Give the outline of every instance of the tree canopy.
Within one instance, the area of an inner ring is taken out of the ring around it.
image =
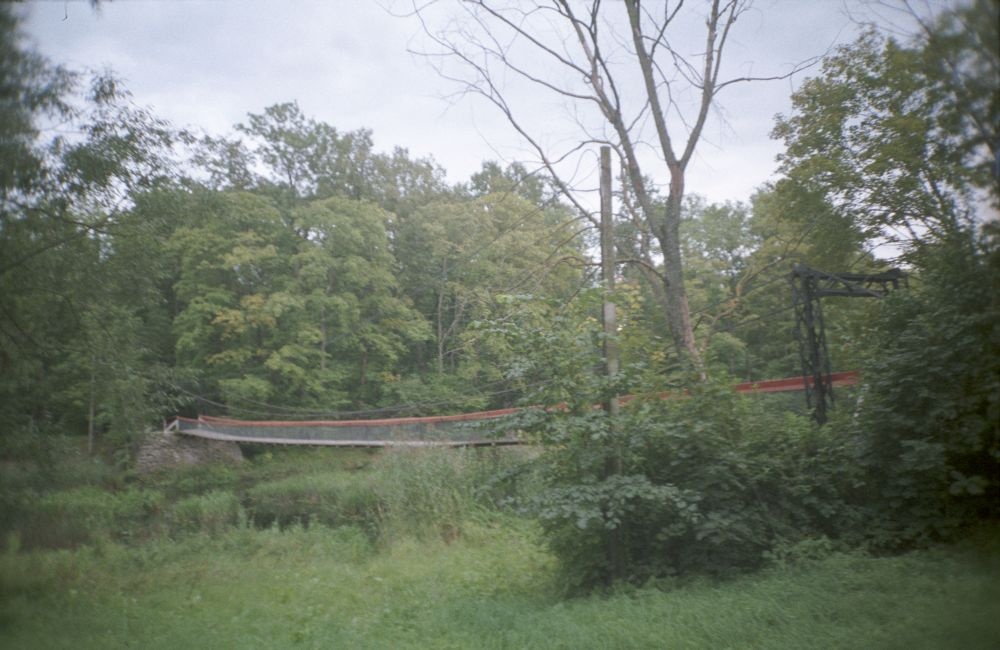
[[[24,44],[13,11],[0,5],[0,391],[5,441],[75,432],[115,449],[124,462],[143,430],[174,414],[222,414],[264,419],[442,413],[516,405],[560,405],[523,411],[511,424],[539,447],[540,491],[521,510],[537,515],[553,549],[584,586],[617,579],[642,581],[689,570],[754,567],[783,542],[820,537],[882,549],[945,538],[979,516],[996,516],[1000,334],[998,228],[988,215],[998,205],[997,5],[979,0],[919,22],[909,38],[872,30],[830,55],[792,95],[792,111],[777,118],[774,135],[784,143],[779,177],[742,201],[718,202],[686,192],[685,175],[717,93],[740,79],[725,77],[719,62],[744,2],[707,2],[701,54],[685,60],[671,44],[681,13],[654,14],[637,0],[582,13],[578,4],[556,2],[548,15],[490,2],[470,2],[463,30],[436,35],[443,48],[467,67],[469,88],[490,100],[535,149],[542,166],[487,161],[468,180],[449,185],[435,160],[379,147],[370,130],[344,131],[306,115],[293,100],[262,108],[222,135],[178,130],[134,102],[113,74],[83,75],[55,67]],[[833,271],[874,271],[902,263],[911,288],[885,300],[826,302],[826,339],[835,370],[863,369],[864,384],[823,430],[810,422],[800,406],[741,401],[728,390],[733,379],[751,381],[800,374],[787,284],[793,263]],[[569,152],[610,141],[620,161],[611,240],[621,262],[613,294],[600,287],[591,214],[554,154],[519,119],[496,82],[506,73],[594,110]],[[563,76],[543,77],[522,49],[503,47],[502,32],[549,61]],[[606,377],[603,345],[613,338],[621,351],[621,372]],[[620,309],[616,329],[601,327],[605,296]],[[695,96],[688,122],[677,118],[682,86]],[[626,409],[593,408],[627,392],[639,395]],[[626,40],[610,31],[603,11],[618,11]],[[639,79],[638,94],[621,94],[620,73]],[[659,169],[641,165],[637,149],[649,146]],[[65,133],[45,129],[51,119],[70,126]],[[542,30],[540,15],[562,27]],[[679,399],[652,399],[668,389]]]

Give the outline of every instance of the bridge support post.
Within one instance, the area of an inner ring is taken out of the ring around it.
[[[881,298],[907,282],[906,274],[895,268],[884,273],[868,274],[840,273],[826,273],[803,265],[795,264],[791,277],[793,303],[795,314],[795,333],[799,346],[807,407],[819,424],[824,424],[834,403],[831,369],[821,302],[820,298],[833,296],[846,297],[872,297]]]

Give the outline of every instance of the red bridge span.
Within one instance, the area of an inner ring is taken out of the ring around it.
[[[518,445],[526,442],[515,436],[501,437],[491,436],[488,431],[489,422],[512,416],[531,407],[521,407],[453,415],[364,420],[245,420],[208,416],[194,418],[176,417],[165,427],[165,431],[205,439],[256,444],[302,446],[358,447],[456,447]],[[733,387],[736,392],[750,394],[804,391],[811,381],[811,377],[798,376],[787,378],[737,384]],[[840,387],[857,384],[860,376],[856,370],[831,374],[829,378],[831,386]],[[663,399],[677,397],[677,392],[655,395]],[[632,400],[637,396],[620,397],[622,404]]]

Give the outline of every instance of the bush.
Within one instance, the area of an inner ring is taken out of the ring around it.
[[[248,444],[241,447],[245,456],[250,462],[243,464],[241,471],[245,477],[260,481],[265,480],[272,480],[306,472],[316,472],[333,470],[354,471],[366,468],[371,464],[372,457],[378,454],[380,450],[369,448],[356,448],[324,447],[317,448],[287,447],[278,447],[270,445],[256,445]]]
[[[858,481],[854,439],[837,428],[819,429],[804,416],[768,408],[768,402],[735,394],[726,381],[693,384],[685,398],[633,400],[614,419],[606,410],[593,408],[615,394],[663,391],[662,379],[629,367],[612,381],[594,372],[601,366],[600,336],[591,330],[596,322],[581,318],[555,330],[550,323],[518,325],[507,334],[523,358],[513,368],[543,388],[529,398],[533,403],[562,404],[561,408],[525,410],[512,424],[533,437],[545,450],[534,465],[543,484],[536,494],[520,498],[521,510],[539,519],[549,545],[561,563],[570,590],[586,590],[623,580],[638,583],[668,576],[697,573],[721,574],[756,568],[775,546],[823,536],[835,538],[864,519],[864,510],[852,500]]]
[[[488,480],[501,467],[509,463],[511,456],[500,450],[493,454],[488,450],[464,449],[400,449],[388,451],[380,456],[373,467],[371,481],[381,506],[380,531],[385,538],[412,536],[423,538],[437,536],[449,541],[460,535],[464,520],[482,513],[489,500],[486,489],[491,485]]]
[[[20,525],[22,542],[27,547],[68,548],[109,538],[121,540],[131,539],[142,533],[145,527],[162,511],[164,499],[160,492],[151,490],[130,490],[116,493],[88,486],[43,495],[23,508]]]
[[[866,397],[856,431],[864,447],[860,456],[871,490],[871,543],[886,549],[953,537],[963,526],[1000,515],[1000,302],[1000,236],[974,244],[970,239],[954,239],[926,246],[915,255],[917,273],[909,291],[899,292],[888,299],[870,334],[872,355],[865,368]]]
[[[0,461],[3,465],[0,475],[0,490],[9,493],[27,489],[45,492],[88,485],[101,486],[112,488],[120,486],[122,478],[121,472],[97,456],[90,456],[83,450],[82,441],[59,435],[30,434],[13,432],[9,438],[5,436],[0,439]]]
[[[250,488],[247,493],[248,508],[253,521],[258,526],[264,527],[276,524],[282,528],[297,523],[306,525],[314,521],[328,526],[355,525],[367,530],[374,530],[380,508],[377,495],[363,475],[334,473],[315,473],[262,483]]]
[[[219,464],[209,464],[188,467],[176,468],[167,473],[160,473],[151,477],[146,477],[142,480],[161,489],[171,498],[176,499],[219,491],[233,491],[239,487],[241,477],[237,470],[227,465]]]
[[[172,508],[170,514],[170,521],[171,529],[176,532],[192,532],[199,531],[212,534],[216,534],[238,523],[242,514],[242,510],[238,497],[229,491],[216,490],[203,495],[199,495],[179,500]]]
[[[567,441],[546,451],[540,462],[549,486],[524,506],[540,518],[553,550],[560,559],[571,587],[586,589],[620,579],[641,583],[653,578],[694,573],[721,574],[758,567],[774,546],[812,536],[837,535],[843,527],[861,519],[856,507],[844,500],[840,489],[851,482],[844,474],[849,449],[832,429],[820,430],[803,416],[766,412],[764,404],[732,393],[725,385],[695,388],[690,398],[630,405],[612,427],[602,411],[580,418],[563,413],[548,414]],[[595,427],[594,419],[604,420],[605,430]]]

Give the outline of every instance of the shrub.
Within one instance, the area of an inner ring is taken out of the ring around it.
[[[171,498],[181,498],[219,491],[233,491],[240,485],[240,473],[231,466],[219,464],[210,464],[173,469],[167,473],[160,473],[144,480],[160,488]]]
[[[370,465],[373,456],[378,454],[378,450],[361,448],[314,448],[280,447],[260,445],[243,445],[243,454],[249,461],[240,468],[240,472],[244,479],[259,482],[275,480],[298,474],[336,470],[349,471],[364,469]]]
[[[313,473],[258,484],[247,491],[248,509],[255,524],[262,527],[276,524],[283,527],[296,523],[305,524],[315,521],[328,526],[355,525],[368,530],[373,529],[377,520],[379,509],[378,497],[364,476],[359,474],[327,473]]]
[[[3,470],[0,474],[0,489],[7,492],[31,489],[41,492],[53,491],[87,485],[102,486],[113,488],[120,486],[122,476],[120,471],[96,456],[90,456],[82,449],[81,442],[65,436],[19,433],[14,431],[8,440],[5,436],[0,443],[0,460],[3,464]]]
[[[384,537],[393,538],[410,535],[418,537],[439,536],[449,541],[460,534],[463,520],[479,511],[482,503],[478,488],[484,484],[484,466],[473,449],[401,449],[388,451],[380,456],[372,468],[372,484],[381,505],[380,532]]]
[[[67,548],[108,538],[128,540],[143,532],[143,528],[163,509],[163,496],[160,492],[151,490],[129,490],[116,493],[88,486],[43,495],[23,510],[21,537],[25,547]]]
[[[216,534],[237,523],[240,519],[242,510],[238,497],[229,491],[216,490],[206,494],[189,497],[178,501],[172,508],[170,514],[170,521],[171,529],[176,532],[191,532],[198,531]]]
[[[392,539],[410,536],[424,539],[435,538],[451,541],[462,534],[464,523],[469,520],[482,517],[515,493],[518,488],[518,476],[524,464],[524,453],[520,450],[493,447],[489,448],[464,448],[394,449],[380,455],[372,467],[371,480],[381,505],[380,532],[385,539]]]
[[[843,524],[859,519],[856,508],[842,499],[840,488],[851,481],[841,474],[847,452],[832,429],[819,430],[803,416],[768,412],[764,404],[732,393],[725,385],[695,387],[688,399],[631,404],[613,424],[601,410],[581,416],[563,412],[549,412],[539,427],[557,431],[562,443],[550,446],[539,460],[539,470],[546,479],[546,488],[521,506],[540,519],[550,544],[564,568],[569,587],[586,589],[620,579],[640,583],[656,577],[693,573],[724,573],[758,567],[773,546],[811,536],[836,535]]]
[[[545,450],[534,465],[543,485],[537,493],[520,499],[521,510],[538,518],[550,547],[559,560],[569,589],[585,590],[623,580],[639,583],[667,576],[696,573],[720,574],[758,567],[774,546],[824,536],[834,538],[863,519],[863,509],[850,500],[858,478],[854,439],[835,428],[819,429],[804,416],[767,408],[767,402],[735,394],[725,380],[694,383],[684,398],[633,400],[614,418],[605,410],[593,408],[615,394],[663,391],[662,380],[630,367],[613,380],[600,376],[600,336],[591,330],[596,321],[577,319],[556,330],[548,322],[518,324],[506,333],[522,356],[514,369],[543,388],[529,398],[535,403],[560,404],[560,408],[527,410],[512,424],[532,436]]]
[[[871,490],[871,540],[876,546],[891,548],[951,537],[962,527],[1000,513],[1000,327],[1000,228],[992,237],[976,244],[968,239],[953,239],[926,246],[914,255],[918,274],[909,290],[890,296],[871,332],[869,346],[874,351],[865,368],[867,394],[856,429],[863,446],[861,458]]]

